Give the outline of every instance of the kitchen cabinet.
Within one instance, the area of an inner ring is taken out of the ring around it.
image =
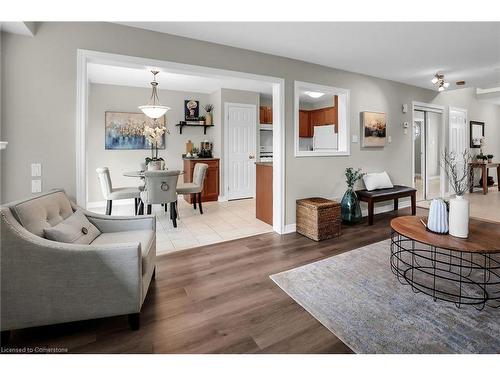
[[[273,168],[272,163],[262,163],[258,162],[256,165],[256,218],[270,225],[273,225]]]
[[[184,158],[183,162],[184,164],[184,182],[188,183],[193,181],[193,176],[194,168],[197,163],[204,163],[208,165],[207,174],[205,178],[204,185],[201,195],[202,202],[217,201],[219,194],[219,159],[215,158],[205,158],[194,159]],[[188,203],[192,203],[192,198],[190,194],[183,197]]]
[[[259,114],[260,118],[260,123],[263,124],[272,124],[273,122],[273,114],[272,107],[266,106],[260,106]]]
[[[299,137],[311,137],[313,136],[312,131],[310,120],[310,111],[303,110],[299,110]]]

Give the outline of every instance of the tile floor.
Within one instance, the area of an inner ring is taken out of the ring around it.
[[[255,218],[255,199],[245,199],[226,202],[209,202],[203,203],[204,214],[200,215],[199,210],[194,210],[193,206],[179,197],[178,204],[180,218],[177,222],[177,228],[173,228],[169,213],[165,213],[163,207],[159,205],[152,207],[157,219],[157,254],[166,253],[180,250],[249,236],[273,231],[271,226]],[[134,215],[133,201],[129,205],[113,205],[113,215]],[[100,213],[104,213],[105,209],[104,207],[91,210]]]

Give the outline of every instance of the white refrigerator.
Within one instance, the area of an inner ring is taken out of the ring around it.
[[[338,149],[338,135],[335,131],[335,125],[324,125],[320,126],[314,126],[313,143],[313,150],[323,151],[336,150]]]

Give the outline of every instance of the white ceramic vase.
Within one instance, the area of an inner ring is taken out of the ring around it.
[[[161,170],[161,161],[159,160],[157,161],[150,161],[147,166],[147,170],[150,171],[154,171]]]
[[[449,218],[449,234],[456,237],[463,238],[467,238],[469,231],[469,201],[462,196],[457,196],[454,198],[450,199]]]

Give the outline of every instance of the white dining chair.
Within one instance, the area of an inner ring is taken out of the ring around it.
[[[191,183],[186,183],[180,184],[177,188],[177,193],[182,195],[191,194],[194,209],[196,209],[196,205],[198,201],[200,214],[203,214],[202,201],[201,194],[203,190],[205,180],[208,169],[208,164],[202,163],[197,163],[194,168],[193,174],[193,178]]]
[[[128,199],[134,199],[135,213],[136,215],[138,212],[140,197],[140,189],[137,187],[127,187],[113,188],[108,167],[100,167],[96,169],[102,193],[107,202],[106,209],[106,215],[111,215],[112,211],[112,204],[113,200]]]
[[[145,189],[140,194],[141,200],[139,210],[139,214],[143,214],[145,206],[146,208],[147,214],[151,214],[153,204],[163,204],[166,212],[170,203],[170,218],[172,221],[175,229],[177,226],[177,210],[176,206],[177,198],[177,194],[176,189],[178,178],[180,174],[179,170],[170,170],[168,171],[144,171],[145,185]]]

